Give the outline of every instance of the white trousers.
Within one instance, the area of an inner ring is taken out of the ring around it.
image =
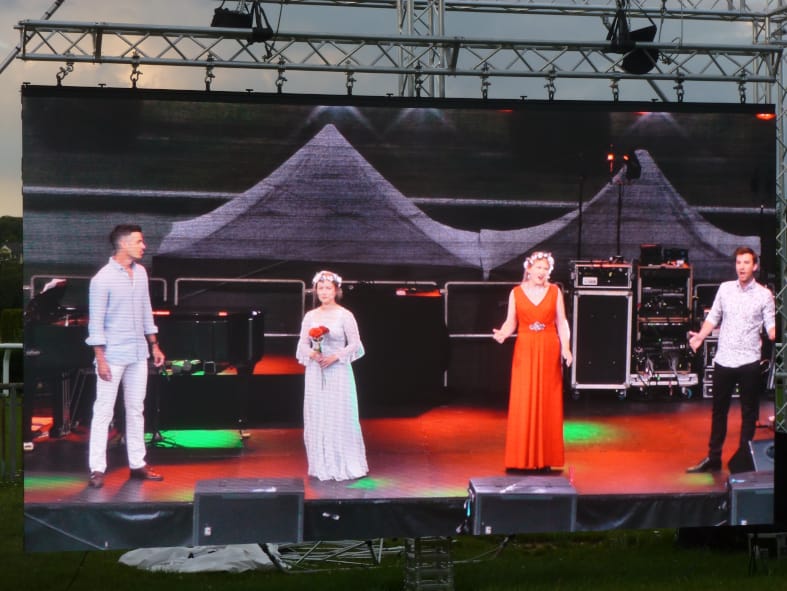
[[[96,400],[93,406],[89,445],[89,463],[90,471],[106,472],[107,464],[106,456],[109,425],[113,418],[115,403],[120,383],[123,383],[123,394],[125,410],[125,436],[129,467],[135,469],[144,467],[146,451],[144,437],[144,409],[148,372],[148,363],[146,359],[129,365],[109,365],[112,377],[111,381],[106,381],[97,376]]]

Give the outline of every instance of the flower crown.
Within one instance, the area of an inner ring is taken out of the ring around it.
[[[530,267],[535,264],[535,262],[541,259],[545,259],[548,263],[549,267],[548,271],[549,275],[553,271],[555,262],[553,257],[550,252],[540,251],[536,251],[526,258],[523,265],[526,270]]]
[[[321,281],[329,281],[336,284],[339,287],[341,287],[342,279],[339,275],[329,271],[323,270],[316,273],[312,280],[312,284],[314,285]]]

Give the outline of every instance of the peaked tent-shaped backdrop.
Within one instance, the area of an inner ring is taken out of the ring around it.
[[[262,267],[273,267],[273,273],[281,276],[304,275],[323,265],[340,267],[345,275],[360,279],[386,278],[407,279],[457,273],[467,278],[479,279],[482,274],[478,233],[458,230],[434,221],[419,209],[369,164],[333,125],[329,124],[270,175],[238,197],[211,212],[191,220],[176,223],[160,245],[156,263],[171,259],[221,260],[247,260],[268,261]]]
[[[445,280],[518,279],[524,255],[537,248],[551,250],[560,262],[557,278],[566,282],[569,261],[578,257],[579,208],[548,222],[518,230],[474,232],[455,229],[431,219],[377,171],[330,123],[264,180],[214,211],[188,221],[175,222],[160,246],[154,264],[160,274],[167,274],[166,266],[182,271],[187,260],[209,269],[215,276],[216,268],[237,273],[232,263],[244,262],[243,273],[306,278],[318,267],[336,267],[352,279]],[[724,231],[703,219],[677,192],[646,150],[637,150],[642,176],[629,182],[625,177],[625,169],[583,206],[581,258],[605,260],[618,254],[630,261],[639,257],[641,243],[656,243],[668,248],[684,248],[701,278],[717,282],[730,276],[730,257],[736,246],[747,245],[759,252],[760,240],[755,236],[737,236]],[[620,228],[620,250],[617,246],[618,223]]]
[[[659,244],[666,248],[686,249],[696,277],[715,282],[733,277],[732,253],[739,246],[748,246],[760,253],[760,238],[756,236],[739,236],[723,231],[707,221],[689,205],[671,184],[646,150],[636,150],[641,168],[641,177],[630,181],[625,178],[625,168],[621,169],[610,183],[583,206],[581,258],[585,260],[604,260],[618,254],[629,261],[639,258],[641,244]],[[508,231],[481,230],[481,238],[485,267],[493,270],[492,275],[508,276],[520,270],[523,256],[532,249],[550,249],[558,260],[567,262],[576,258],[579,224],[577,209],[557,219],[538,226]],[[618,210],[620,196],[620,253],[617,246]]]

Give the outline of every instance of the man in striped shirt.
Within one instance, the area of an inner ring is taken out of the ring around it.
[[[148,358],[152,354],[154,365],[161,368],[166,359],[158,344],[158,330],[154,323],[146,269],[139,263],[146,248],[140,226],[125,224],[115,227],[109,237],[115,251],[108,262],[91,280],[89,295],[89,335],[85,342],[94,349],[97,382],[89,445],[90,488],[103,487],[107,463],[106,455],[108,428],[113,416],[115,402],[119,387],[122,382],[126,417],[126,445],[131,479],[162,480],[162,476],[145,463],[144,420],[144,409],[148,372]]]

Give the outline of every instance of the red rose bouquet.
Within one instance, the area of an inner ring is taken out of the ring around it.
[[[329,329],[324,326],[317,326],[319,327],[314,327],[309,330],[309,336],[312,342],[312,349],[322,354],[322,342],[325,335],[329,333]]]

